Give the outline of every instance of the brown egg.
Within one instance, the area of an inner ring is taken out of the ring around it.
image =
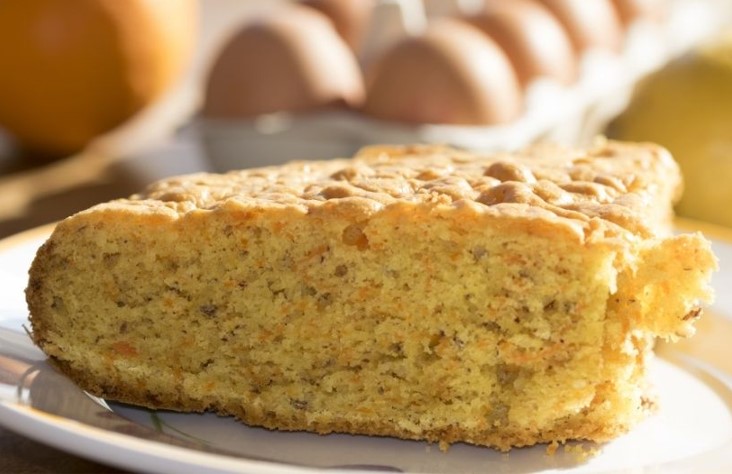
[[[364,108],[365,113],[382,119],[415,123],[482,125],[504,123],[516,118],[520,113],[522,106],[522,96],[518,80],[508,59],[499,46],[476,28],[459,21],[444,19],[432,23],[421,36],[405,38],[387,51],[370,66],[368,73],[367,99]]]
[[[370,21],[372,11],[376,4],[376,0],[301,0],[302,4],[315,9],[326,15],[333,23],[338,33],[346,42],[352,50],[357,51],[359,50]]]
[[[627,27],[636,20],[642,18],[654,21],[661,21],[665,16],[668,6],[668,0],[612,0],[623,26]]]
[[[568,33],[576,52],[582,52],[589,48],[595,48],[616,51],[621,49],[623,41],[623,30],[617,12],[610,0],[536,0],[544,5],[557,17]]]
[[[513,64],[521,84],[525,86],[534,79],[541,76],[553,78],[565,84],[573,82],[578,76],[578,60],[567,33],[557,19],[543,6],[531,0],[490,0],[482,11],[464,18],[465,20],[485,33],[504,49]]]
[[[209,117],[249,117],[280,111],[301,111],[337,105],[359,106],[364,98],[363,80],[356,60],[353,54],[336,32],[331,22],[322,14],[312,9],[295,5],[289,5],[243,27],[226,45],[216,61],[209,75],[203,114]]]

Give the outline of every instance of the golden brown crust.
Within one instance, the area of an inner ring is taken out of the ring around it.
[[[609,235],[625,231],[647,237],[657,225],[670,218],[668,208],[658,209],[651,203],[673,201],[679,196],[681,185],[677,166],[666,150],[650,144],[628,144],[598,139],[595,145],[587,151],[568,149],[548,144],[536,145],[520,152],[488,155],[476,155],[444,147],[426,146],[397,147],[377,146],[365,149],[352,160],[335,160],[319,162],[295,162],[284,166],[237,171],[224,174],[199,174],[164,180],[153,185],[130,201],[117,202],[114,206],[127,205],[133,213],[142,206],[165,206],[181,215],[199,209],[211,209],[224,205],[235,205],[263,209],[292,205],[309,213],[330,201],[349,207],[349,211],[368,216],[388,205],[402,202],[471,207],[476,212],[493,212],[499,215],[531,218],[539,209],[566,225],[580,225],[587,233],[599,226]]]

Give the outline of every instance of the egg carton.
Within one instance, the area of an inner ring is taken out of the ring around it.
[[[594,138],[629,102],[634,85],[646,75],[658,69],[729,23],[731,2],[727,0],[669,0],[669,11],[662,22],[640,19],[628,27],[622,50],[618,53],[589,48],[581,55],[579,79],[569,87],[545,78],[535,80],[525,88],[524,111],[520,117],[506,124],[485,126],[422,124],[415,125],[380,120],[352,110],[334,110],[294,114],[284,112],[264,115],[248,120],[197,118],[194,128],[214,169],[221,171],[240,168],[271,165],[302,159],[322,159],[350,156],[364,146],[375,144],[444,144],[481,152],[513,150],[537,141],[550,141],[570,145],[582,145]],[[376,7],[361,60],[375,56],[402,36],[419,34],[432,19],[457,13],[468,13],[481,7],[483,0],[382,0]]]

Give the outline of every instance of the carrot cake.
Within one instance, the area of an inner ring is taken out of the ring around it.
[[[647,414],[654,402],[646,393],[646,375],[654,339],[689,337],[703,304],[711,299],[710,277],[717,264],[708,241],[698,234],[671,234],[672,205],[682,189],[679,170],[671,156],[659,146],[599,140],[585,151],[540,144],[515,153],[478,155],[440,146],[368,147],[352,159],[306,162],[219,174],[197,174],[160,181],[132,198],[98,205],[62,221],[39,251],[31,269],[27,293],[34,339],[55,365],[83,388],[99,396],[148,407],[187,411],[213,411],[271,429],[380,435],[442,443],[466,442],[500,449],[573,439],[605,441],[627,431]]]

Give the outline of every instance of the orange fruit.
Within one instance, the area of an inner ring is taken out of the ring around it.
[[[23,0],[0,2],[0,126],[10,132],[24,147],[53,155],[61,155],[81,149],[92,139],[118,126],[160,96],[179,75],[191,52],[195,38],[197,11],[195,0]]]

